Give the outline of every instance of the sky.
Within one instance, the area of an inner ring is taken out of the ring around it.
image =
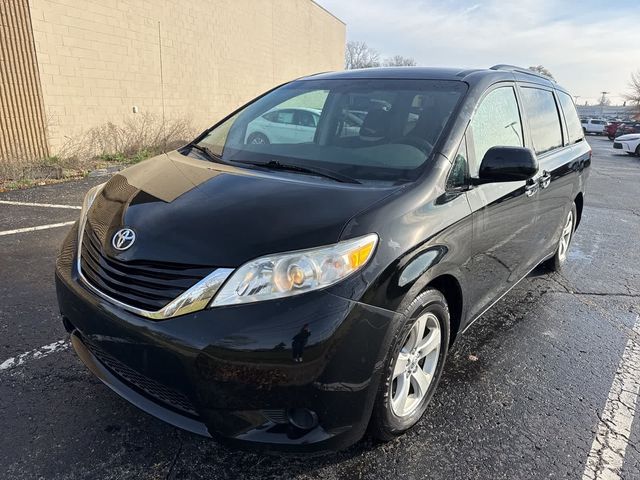
[[[380,53],[382,58],[397,54],[414,58],[418,65],[475,68],[486,68],[496,64],[509,64],[521,66],[543,65],[552,73],[558,82],[577,97],[577,103],[597,103],[601,91],[608,91],[613,104],[621,104],[632,72],[640,70],[640,0],[479,0],[473,1],[447,0],[315,0],[347,24],[347,40],[363,41]]]

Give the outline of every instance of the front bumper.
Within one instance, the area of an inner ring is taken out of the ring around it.
[[[395,326],[399,324],[396,314],[321,291],[281,300],[209,309],[162,321],[155,321],[136,316],[96,296],[79,282],[75,262],[75,227],[65,241],[56,266],[56,284],[60,309],[78,355],[94,374],[117,393],[143,410],[178,427],[203,435],[215,437],[237,445],[292,452],[318,452],[344,448],[360,439],[366,429],[378,387],[380,372]],[[308,409],[317,415],[317,426],[303,431],[286,420],[291,409]],[[293,361],[292,340],[306,324],[311,334],[303,349],[301,362]]]
[[[628,153],[635,153],[637,142],[622,141],[616,140],[615,142],[614,140],[613,148],[616,149],[621,150]]]

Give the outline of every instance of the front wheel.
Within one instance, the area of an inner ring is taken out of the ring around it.
[[[439,381],[444,365],[448,349],[450,332],[450,319],[448,306],[445,297],[438,290],[428,289],[417,297],[405,310],[405,322],[394,338],[386,362],[386,366],[377,396],[369,428],[373,437],[383,441],[389,441],[410,429],[418,422],[424,413]]]
[[[559,271],[566,261],[567,255],[575,230],[577,218],[577,210],[575,201],[566,217],[558,244],[555,255],[545,262],[545,266],[551,271]]]

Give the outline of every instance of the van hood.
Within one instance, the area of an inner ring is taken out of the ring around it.
[[[315,247],[337,242],[345,225],[354,215],[394,192],[399,187],[377,188],[339,183],[306,175],[264,172],[195,159],[172,151],[123,170],[104,185],[88,213],[88,223],[107,255],[121,261],[145,261],[219,267],[236,267],[254,258],[268,254]],[[136,237],[132,246],[123,252],[112,247],[113,234],[125,227],[133,229]]]

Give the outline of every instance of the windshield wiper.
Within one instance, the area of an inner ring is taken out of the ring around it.
[[[210,160],[226,164],[230,164],[223,160],[221,156],[215,153],[210,149],[206,146],[195,143],[192,143],[187,146],[190,148],[195,149],[205,154],[206,157]]]
[[[319,176],[331,179],[339,182],[346,183],[358,184],[362,183],[353,178],[340,173],[315,167],[313,168],[305,167],[298,165],[283,163],[277,160],[270,160],[266,162],[252,161],[237,161],[237,163],[243,163],[274,170],[289,171]]]

